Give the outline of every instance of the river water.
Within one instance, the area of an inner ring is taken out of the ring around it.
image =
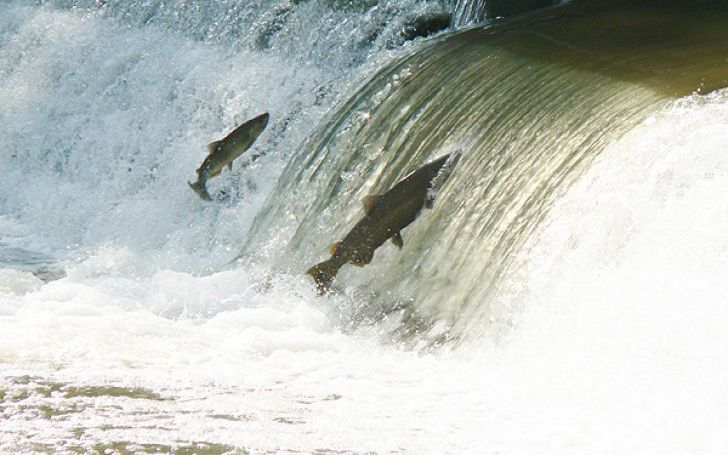
[[[440,11],[440,2],[410,1],[351,5],[344,2],[130,2],[125,4],[8,2],[0,7],[0,263],[0,453],[306,453],[331,454],[724,453],[728,445],[727,281],[728,250],[728,95],[710,42],[684,40],[689,51],[660,54],[660,61],[690,61],[675,78],[652,76],[653,63],[618,71],[604,55],[537,49],[538,59],[524,50],[546,35],[539,22],[486,37],[500,26],[405,42],[400,26],[417,15]],[[383,245],[368,268],[342,268],[331,295],[318,297],[305,267],[326,258],[326,246],[344,234],[361,215],[360,197],[382,190],[426,160],[457,149],[464,156],[434,205],[403,232],[405,248]],[[209,185],[216,202],[204,203],[187,187],[211,140],[264,110],[272,119],[253,149],[260,159],[242,158]],[[587,39],[563,47],[593,51]]]

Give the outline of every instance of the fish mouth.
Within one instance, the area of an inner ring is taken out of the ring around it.
[[[462,155],[462,149],[459,149],[455,151],[450,153],[448,158],[444,164],[446,166],[453,168],[457,165]]]
[[[265,129],[269,120],[269,113],[266,112],[258,116],[251,120],[259,134]]]

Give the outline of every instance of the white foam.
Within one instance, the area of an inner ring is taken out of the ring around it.
[[[39,289],[42,283],[42,281],[37,278],[31,273],[21,271],[13,269],[0,269],[0,295],[6,294],[15,295],[23,295]]]
[[[728,269],[728,200],[720,196],[728,191],[728,135],[728,92],[724,91],[707,96],[693,96],[673,105],[609,148],[583,178],[558,202],[524,262],[515,287],[524,290],[527,313],[509,348],[509,355],[520,356],[524,369],[508,378],[534,400],[553,407],[555,412],[579,416],[581,439],[603,453],[624,451],[644,453],[719,453],[726,443],[722,428],[728,421],[723,383],[728,376],[728,363],[721,354],[728,346],[725,335],[728,313],[724,304],[728,289],[724,271]]]

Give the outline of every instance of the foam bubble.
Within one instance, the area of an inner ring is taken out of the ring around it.
[[[21,295],[38,290],[42,284],[42,281],[35,277],[32,273],[11,269],[0,269],[0,294]]]

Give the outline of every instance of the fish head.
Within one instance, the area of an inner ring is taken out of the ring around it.
[[[269,119],[269,113],[263,113],[248,122],[250,135],[253,137],[256,137],[261,134],[266,127]]]
[[[451,169],[455,167],[458,163],[462,155],[462,149],[459,149],[454,152],[450,153],[444,165]]]

